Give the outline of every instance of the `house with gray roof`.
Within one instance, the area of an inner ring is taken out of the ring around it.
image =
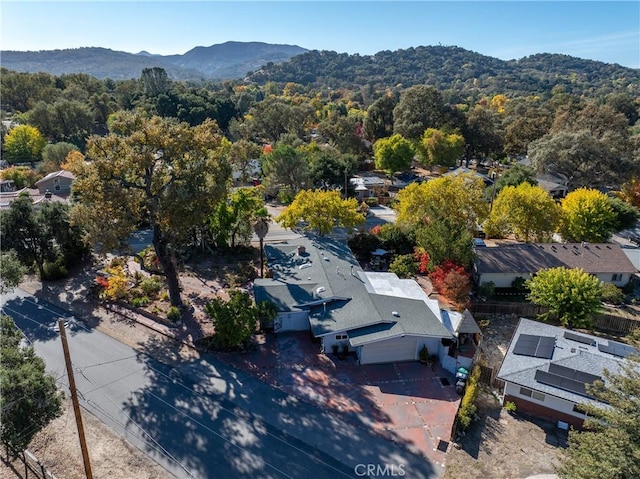
[[[474,356],[453,347],[463,338],[471,344],[477,344],[479,329],[470,332],[469,320],[462,320],[462,314],[451,312],[454,318],[461,317],[445,324],[437,301],[430,299],[415,281],[401,278],[392,273],[363,271],[346,244],[329,238],[308,236],[297,239],[291,243],[269,244],[265,248],[270,278],[257,279],[254,284],[255,302],[267,300],[276,304],[278,315],[273,325],[276,332],[310,330],[313,336],[319,339],[323,352],[330,353],[336,346],[356,353],[360,364],[380,363],[417,360],[422,347],[426,346],[431,355],[437,355],[444,367],[454,372],[457,366],[470,366]],[[455,328],[464,325],[465,332]]]
[[[48,174],[46,176],[35,183],[36,188],[38,189],[41,195],[43,195],[48,192],[57,195],[68,195],[71,191],[72,184],[75,179],[75,175],[69,171],[63,170],[59,170]]]
[[[637,270],[619,245],[610,243],[527,243],[525,244],[511,244],[489,247],[475,248],[476,258],[474,266],[474,280],[479,285],[493,282],[496,287],[510,287],[516,278],[530,279],[534,274],[543,269],[560,267],[575,268],[581,268],[586,272],[595,276],[601,281],[611,283],[619,287],[626,286]]]
[[[587,386],[597,381],[604,381],[603,373],[605,369],[612,374],[618,374],[626,357],[637,352],[634,348],[625,344],[567,330],[563,328],[522,318],[519,322],[497,377],[505,383],[504,387],[503,402],[511,401],[515,403],[519,411],[577,427],[581,427],[585,418],[578,405],[586,403],[602,406],[590,393]]]

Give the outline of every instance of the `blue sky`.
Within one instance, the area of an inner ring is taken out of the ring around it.
[[[640,68],[640,1],[571,1],[567,2],[525,1],[418,1],[408,2],[386,1],[237,1],[233,2],[211,1],[180,2],[172,1],[54,1],[2,0],[0,7],[1,24],[0,45],[1,50],[45,50],[94,46],[135,53],[142,50],[162,54],[181,54],[196,46],[207,46],[228,41],[258,41],[299,45],[305,48],[369,55],[382,50],[394,50],[425,45],[454,45],[483,54],[507,60],[538,53],[559,53]]]

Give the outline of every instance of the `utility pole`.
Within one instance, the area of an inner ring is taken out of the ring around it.
[[[66,367],[68,376],[71,395],[76,421],[80,443],[83,458],[85,473],[87,479],[93,479],[93,478],[84,431],[82,420],[80,407],[78,399],[74,376],[68,345],[64,323],[64,319],[59,319],[58,324],[60,331]]]

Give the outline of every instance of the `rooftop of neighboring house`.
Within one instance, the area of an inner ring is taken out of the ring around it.
[[[589,384],[598,379],[603,380],[603,373],[605,369],[614,375],[620,371],[624,358],[631,354],[638,354],[635,349],[625,344],[571,331],[557,326],[521,318],[511,341],[497,377],[502,380],[577,403],[596,402],[586,390],[585,384]]]
[[[0,193],[0,209],[5,209],[9,208],[11,202],[19,196],[23,194],[28,194],[34,205],[38,205],[48,201],[57,202],[67,202],[69,195],[68,193],[56,194],[56,192],[42,193],[37,189],[22,188],[24,189],[16,191]]]
[[[312,330],[315,336],[350,330],[350,337],[358,344],[375,340],[409,334],[450,337],[451,333],[443,325],[437,301],[430,299],[415,281],[399,279],[394,273],[376,273],[363,271],[346,244],[329,238],[308,236],[289,243],[265,245],[265,250],[268,260],[269,269],[273,272],[273,278],[255,280],[254,289],[256,301],[269,300],[274,302],[280,311],[293,311],[308,310]]]
[[[493,273],[531,273],[544,269],[564,266],[568,268],[580,268],[589,273],[635,273],[636,269],[622,250],[619,245],[611,243],[586,243],[532,243],[510,244],[491,247],[476,248],[476,270],[478,274]]]
[[[75,180],[75,175],[69,171],[63,170],[59,170],[48,174],[40,180],[36,182],[36,186],[43,183],[55,178],[65,178],[71,180]]]

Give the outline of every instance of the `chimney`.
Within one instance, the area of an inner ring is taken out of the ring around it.
[[[306,252],[306,248],[303,246],[301,245],[297,247],[297,253],[300,257],[302,255]]]

